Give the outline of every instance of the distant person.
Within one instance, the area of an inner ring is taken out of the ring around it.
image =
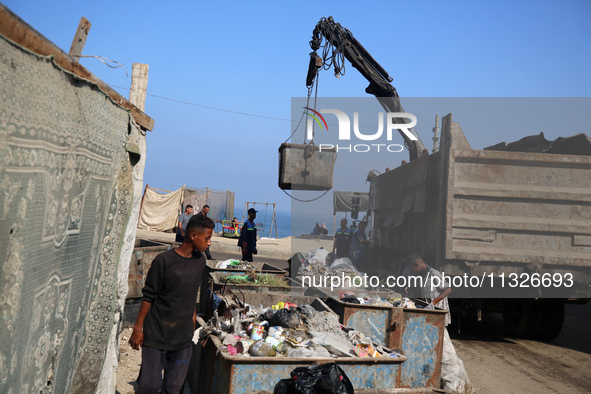
[[[336,231],[335,236],[332,252],[337,254],[338,258],[348,257],[349,255],[351,244],[351,240],[352,236],[351,231],[347,226],[347,219],[343,218],[340,222],[340,228]]]
[[[178,221],[177,231],[176,235],[175,242],[183,243],[185,236],[185,232],[187,224],[192,216],[193,210],[192,205],[186,205],[185,212],[180,215]]]
[[[201,215],[207,217],[210,208],[208,205],[204,205],[202,208],[202,209],[197,215],[197,216]],[[205,251],[205,253],[208,261],[209,260],[215,260],[211,255],[209,247],[209,245]]]
[[[321,234],[321,228],[318,222],[316,222],[315,226],[312,232],[310,233],[313,235],[317,235]]]
[[[366,269],[365,263],[367,262],[369,247],[371,240],[366,237],[365,230],[367,226],[367,222],[363,221],[359,223],[358,229],[355,232],[352,237],[352,241],[350,253],[350,257],[352,262],[357,269]]]
[[[211,243],[211,238],[215,225],[211,219],[200,215],[195,215],[188,222],[183,243],[178,247],[159,254],[153,261],[146,278],[141,306],[129,342],[133,349],[142,351],[142,360],[137,393],[155,393],[161,389],[163,393],[179,393],[186,378],[192,353],[192,339],[194,334],[196,321],[196,301],[205,273],[206,261],[202,254]]]
[[[257,228],[255,222],[257,211],[253,208],[248,209],[248,218],[243,224],[238,242],[238,246],[241,248],[243,261],[253,262],[253,255],[257,254],[256,242],[257,240]]]
[[[357,225],[355,220],[354,219],[350,227],[351,233],[352,234],[354,234],[355,233],[357,229]]]
[[[425,263],[421,257],[417,253],[412,253],[407,259],[407,266],[401,275],[408,277],[413,276],[422,276],[422,286],[417,288],[407,287],[403,290],[412,297],[422,299],[428,304],[427,309],[432,309],[435,307],[449,311],[448,297],[452,289],[445,284],[441,273]],[[448,312],[445,319],[445,326],[451,323],[450,313]],[[440,281],[432,281],[430,277],[438,277]],[[431,284],[439,284],[439,287],[432,287]]]
[[[321,235],[325,235],[328,234],[328,230],[326,224],[324,223],[323,222],[321,226],[320,233]]]
[[[238,224],[237,219],[238,218],[234,217],[231,223],[231,227],[234,229],[238,228]]]

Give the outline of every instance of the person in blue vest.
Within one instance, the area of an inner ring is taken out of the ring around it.
[[[244,261],[253,262],[253,255],[257,254],[256,242],[257,238],[257,230],[256,225],[254,222],[257,211],[253,208],[248,209],[248,219],[244,223],[242,227],[238,243],[238,246],[241,247],[242,253],[242,260]]]
[[[368,253],[369,247],[371,240],[366,237],[365,230],[367,226],[367,222],[363,221],[358,224],[358,228],[353,235],[351,247],[350,256],[351,260],[355,267],[359,269],[365,264],[368,257]]]
[[[350,229],[347,226],[347,219],[343,218],[340,222],[340,228],[336,232],[334,238],[334,243],[332,253],[336,253],[339,258],[348,257],[350,251],[352,234]]]

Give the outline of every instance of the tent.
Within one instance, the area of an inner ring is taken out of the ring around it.
[[[354,212],[355,210],[358,212],[367,212],[369,204],[369,193],[367,192],[334,191],[333,192],[333,226],[335,233],[337,228],[336,221],[336,212]]]
[[[354,201],[355,198],[359,198],[359,211],[363,212],[367,212],[368,208],[369,200],[369,192],[357,192],[337,191],[333,191],[333,199],[334,213],[336,216],[336,212],[352,212],[355,206]]]
[[[190,188],[184,186],[175,191],[151,188],[147,184],[146,186],[142,200],[141,210],[137,228],[155,231],[168,231],[172,229],[177,225],[179,215],[183,212],[186,205],[192,205],[195,212],[199,212],[204,204],[210,205],[210,210],[208,216],[216,222],[232,218],[234,214],[234,204],[235,192],[215,190],[208,187],[204,188]]]

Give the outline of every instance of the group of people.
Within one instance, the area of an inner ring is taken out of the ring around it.
[[[242,260],[252,262],[253,260],[253,255],[257,254],[256,244],[257,234],[257,228],[254,222],[257,211],[253,208],[248,209],[248,218],[243,224],[240,235],[238,245],[241,249],[242,255]],[[185,212],[179,215],[176,237],[174,242],[183,243],[186,235],[186,228],[192,216],[193,210],[194,209],[192,205],[187,205],[185,208]],[[204,205],[201,211],[194,216],[207,216],[210,210],[209,205]],[[215,260],[210,254],[209,245],[204,252],[208,260]],[[238,226],[237,218],[234,217],[231,224],[236,229]]]
[[[359,223],[359,225],[351,228],[347,227],[347,219],[343,218],[340,222],[340,228],[335,232],[333,248],[332,252],[336,254],[339,258],[348,257],[357,268],[364,267],[368,256],[368,251],[371,240],[367,236],[365,233],[367,226],[367,222],[363,221]]]
[[[322,225],[319,224],[319,222],[316,222],[315,226],[311,233],[313,235],[324,235],[328,234],[328,228],[327,228],[325,223],[322,223]]]
[[[193,210],[194,209],[192,205],[187,205],[185,208],[185,212],[180,215],[179,216],[176,235],[175,242],[182,243],[184,242],[186,231],[187,226],[192,216]],[[204,205],[201,211],[194,216],[203,216],[207,217],[210,209],[209,205]],[[211,255],[210,251],[208,246],[205,252],[207,260],[215,260]]]
[[[182,238],[181,245],[162,253],[155,258],[147,275],[143,292],[142,303],[129,342],[133,349],[142,350],[142,361],[138,382],[138,393],[154,393],[160,390],[165,393],[180,393],[187,374],[192,352],[192,339],[196,324],[197,312],[195,302],[204,285],[206,260],[204,255],[209,248],[215,224],[207,215],[210,207],[204,206],[201,212],[191,217],[193,207],[187,206],[184,214],[179,219],[178,239]],[[340,229],[336,232],[333,250],[340,257],[350,256],[357,263],[365,261],[370,241],[365,234],[367,223],[362,221],[353,233],[347,225],[347,220],[342,218]],[[257,254],[256,243],[257,231],[255,221],[257,211],[251,207],[248,211],[248,219],[244,222],[238,244],[241,249],[244,260],[251,261],[253,254]],[[404,288],[407,294],[423,298],[431,307],[435,306],[448,310],[447,297],[452,290],[443,286],[435,289],[428,286],[418,288]],[[442,276],[439,272],[428,265],[416,253],[407,257],[407,266],[403,274],[423,276],[426,284],[429,276]]]

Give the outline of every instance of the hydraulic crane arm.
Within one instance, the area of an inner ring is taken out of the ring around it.
[[[384,109],[388,112],[405,112],[400,104],[399,96],[395,88],[389,83],[393,80],[381,66],[353,36],[349,30],[334,22],[333,17],[321,19],[315,27],[310,45],[313,51],[310,55],[310,64],[306,82],[307,86],[311,86],[318,71],[322,64],[335,65],[335,75],[343,74],[344,65],[338,63],[337,56],[344,56],[369,82],[366,92],[375,96]],[[428,152],[414,129],[410,127],[410,131],[417,139],[413,140],[399,129],[399,131],[405,141],[406,146],[409,151],[411,161]],[[323,37],[334,47],[333,53],[329,56],[327,50],[323,59],[318,56],[317,51],[321,46]],[[394,119],[399,124],[408,122],[403,119]]]

